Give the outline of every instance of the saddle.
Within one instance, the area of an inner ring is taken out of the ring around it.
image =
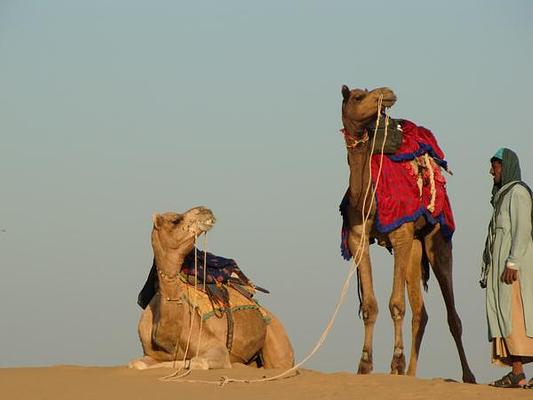
[[[268,316],[253,298],[256,291],[269,293],[269,291],[256,285],[244,274],[235,261],[193,248],[191,252],[185,257],[180,273],[181,282],[187,286],[187,292],[197,289],[197,296],[183,294],[181,299],[198,309],[201,318],[205,320],[213,316],[221,318],[226,314],[228,328],[227,333],[226,346],[229,352],[232,346],[234,327],[233,311],[248,309],[260,310],[264,320],[268,324]],[[138,296],[137,303],[142,309],[146,308],[158,290],[157,266],[154,258],[153,263],[146,281]],[[232,288],[242,296],[237,297],[231,295],[227,288]]]
[[[219,318],[223,318],[226,314],[227,327],[226,348],[231,351],[233,341],[234,327],[234,321],[233,312],[246,309],[254,309],[260,311],[263,316],[264,321],[268,323],[268,317],[253,298],[256,287],[245,284],[239,279],[230,277],[225,283],[208,283],[199,285],[194,276],[190,275],[186,276],[182,275],[184,281],[189,287],[189,289],[196,290],[197,294],[191,296],[187,299],[190,304],[197,308],[202,319],[205,320],[213,316]],[[242,297],[238,299],[230,295],[229,287],[235,289]],[[202,300],[207,297],[207,301]],[[209,305],[205,304],[208,300]],[[200,297],[197,295],[200,291]],[[193,303],[192,298],[196,301]]]
[[[225,304],[224,296],[218,288],[222,285],[227,285],[233,288],[248,298],[252,298],[255,290],[265,293],[270,293],[269,291],[252,283],[252,282],[242,271],[234,260],[215,255],[193,248],[189,254],[185,257],[180,273],[190,285],[195,285],[195,279],[198,286],[202,286],[204,277],[206,286],[212,294],[211,296],[215,304]],[[144,310],[158,291],[157,267],[154,258],[153,263],[146,281],[138,296],[137,303]],[[204,265],[207,267],[204,272]]]

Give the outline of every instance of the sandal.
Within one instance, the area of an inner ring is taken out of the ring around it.
[[[500,379],[493,382],[488,385],[499,388],[520,388],[524,386],[519,383],[525,379],[525,373],[515,374],[513,372],[509,372],[509,373],[505,375]]]
[[[524,384],[524,388],[529,389],[533,389],[533,378],[531,378],[525,386]]]

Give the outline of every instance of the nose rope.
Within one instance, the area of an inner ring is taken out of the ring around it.
[[[205,294],[206,290],[206,286],[207,256],[207,231],[205,231],[204,236],[204,241],[203,246],[204,252],[204,256],[202,284],[202,290]],[[195,358],[198,358],[201,344],[203,324],[203,318],[200,318],[200,323],[197,349]],[[195,274],[197,277],[197,271],[195,265]],[[195,289],[196,291],[196,286]]]

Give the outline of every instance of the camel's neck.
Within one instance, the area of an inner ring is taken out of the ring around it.
[[[353,137],[358,138],[362,137],[365,133],[369,124],[371,124],[375,119],[375,115],[363,121],[359,121],[348,118],[347,116],[343,114],[342,119],[343,126],[346,133]]]
[[[158,274],[159,288],[161,299],[164,302],[169,299],[175,300],[179,298],[179,288],[177,284],[177,279],[179,279],[179,273],[184,259],[183,255],[172,252],[167,252],[163,254],[158,254],[154,252],[154,256]]]
[[[348,138],[346,143],[355,147],[347,146],[348,156],[348,162],[350,170],[349,187],[350,206],[359,211],[363,211],[363,203],[365,206],[367,212],[371,201],[371,186],[364,202],[365,196],[367,189],[371,184],[370,169],[370,139],[365,142],[363,138],[367,135],[366,129],[367,123],[363,123],[344,118],[343,121],[345,132]],[[363,142],[356,144],[362,140]]]
[[[347,134],[353,137],[358,137],[362,136],[366,128],[363,124],[358,122],[343,118],[343,123],[345,131]]]
[[[159,297],[154,316],[154,325],[158,327],[152,333],[152,339],[154,344],[168,353],[173,354],[176,350],[178,326],[184,321],[183,316],[184,310],[187,310],[183,307],[182,290],[183,286],[180,281],[179,272],[183,263],[183,255],[175,251],[170,250],[162,251],[154,246],[154,256],[157,269],[159,292]]]
[[[168,250],[164,252],[158,252],[154,251],[154,256],[158,269],[163,272],[167,275],[171,275],[176,276],[179,272],[183,263],[185,256],[181,253],[176,251]]]
[[[370,205],[372,192],[371,191],[372,187],[367,188],[371,185],[370,168],[369,162],[370,160],[370,156],[367,142],[366,144],[361,144],[358,148],[352,149],[348,149],[348,162],[350,170],[349,187],[350,205],[357,210],[362,211],[363,209],[363,202],[365,205],[365,211],[367,211]],[[365,202],[365,195],[368,189],[368,194]]]
[[[162,302],[166,299],[177,299],[179,296],[179,289],[176,282],[183,263],[188,249],[189,251],[194,247],[194,242],[184,243],[184,247],[177,249],[164,248],[161,244],[157,236],[158,235],[152,235],[152,246],[154,254],[155,263],[157,267],[159,286]]]

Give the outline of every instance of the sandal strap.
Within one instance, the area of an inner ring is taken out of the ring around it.
[[[511,371],[500,379],[495,381],[492,385],[496,387],[501,387],[518,386],[520,381],[525,379],[525,373],[515,374]]]

